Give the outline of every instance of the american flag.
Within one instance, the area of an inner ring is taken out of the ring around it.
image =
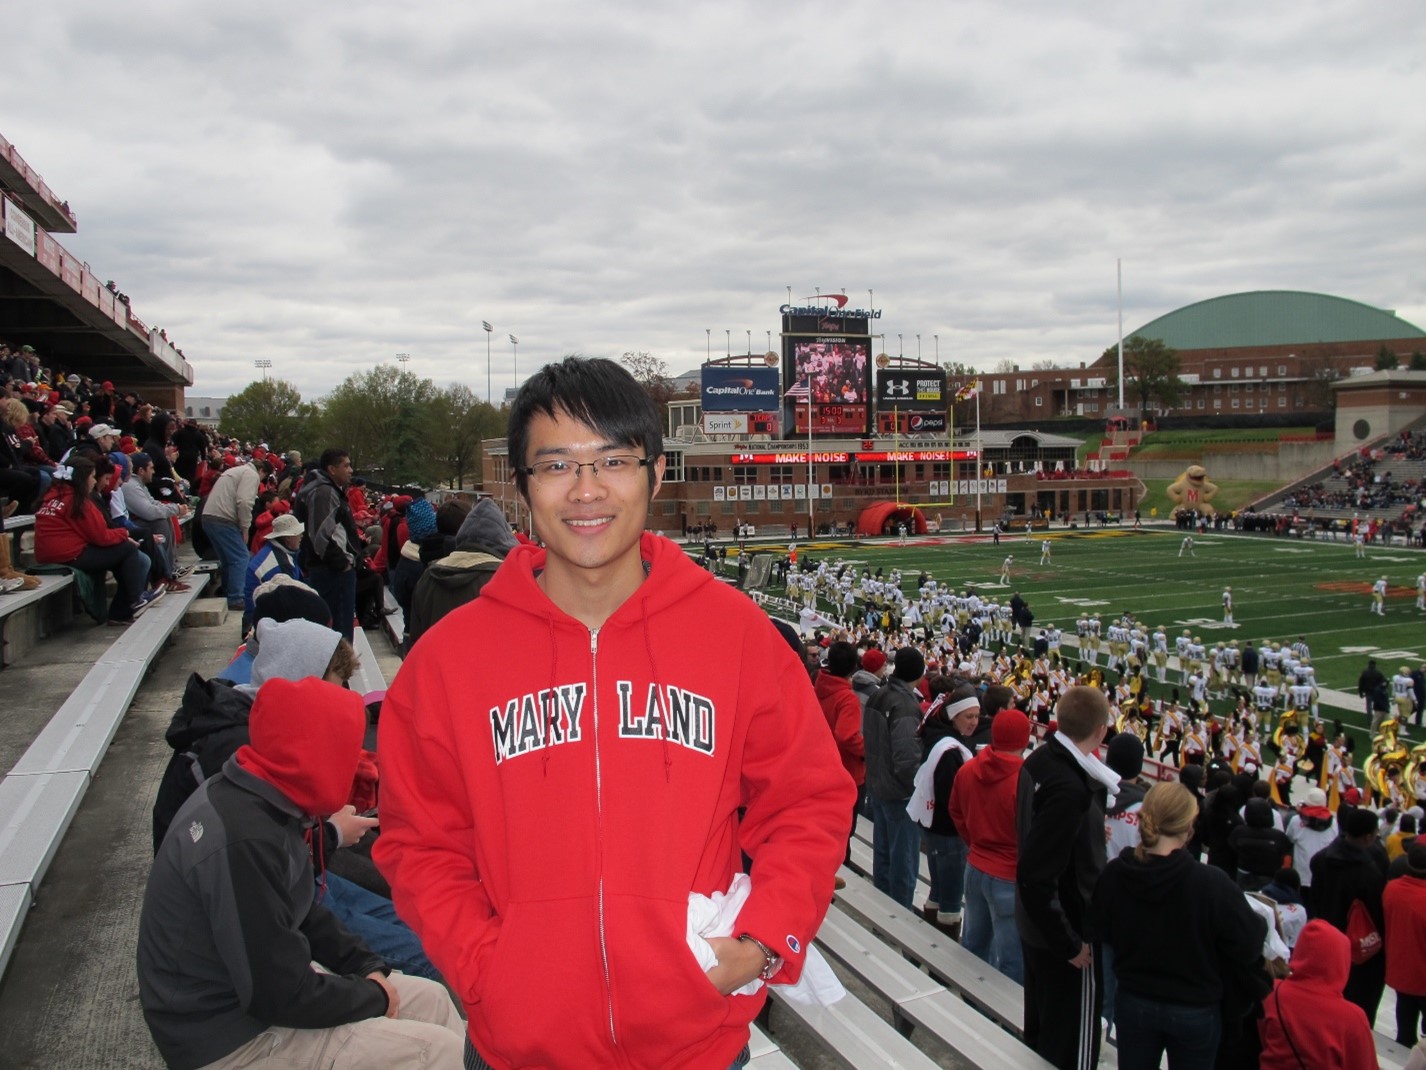
[[[785,392],[784,397],[795,402],[806,403],[809,399],[809,386],[805,379],[800,381]]]

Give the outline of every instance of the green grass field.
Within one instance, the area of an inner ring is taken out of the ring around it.
[[[902,571],[905,590],[913,592],[920,569],[961,590],[972,584],[984,595],[1008,598],[1015,590],[1028,600],[1038,625],[1058,624],[1069,637],[1081,612],[1096,611],[1103,618],[1128,610],[1151,627],[1164,624],[1171,640],[1187,628],[1210,646],[1220,640],[1289,642],[1302,634],[1310,644],[1319,687],[1349,692],[1353,708],[1341,711],[1322,702],[1324,720],[1340,719],[1356,731],[1358,760],[1369,751],[1355,694],[1357,677],[1371,656],[1389,677],[1400,664],[1418,665],[1426,658],[1426,615],[1415,608],[1415,577],[1426,568],[1426,552],[1403,548],[1370,549],[1362,561],[1347,544],[1232,534],[1195,536],[1196,558],[1177,557],[1183,533],[1171,529],[1135,531],[1125,528],[1051,532],[1053,564],[1039,566],[1041,534],[1028,541],[1022,537],[935,545],[817,542],[799,546],[803,560],[839,559]],[[1369,614],[1371,583],[1384,574],[1390,585],[1385,618]],[[1233,587],[1236,629],[1222,625],[1221,597],[1224,586]],[[999,586],[1000,565],[1008,553],[1015,556],[1010,587]],[[1151,680],[1151,695],[1166,698],[1168,689]],[[1230,702],[1214,704],[1226,712]]]

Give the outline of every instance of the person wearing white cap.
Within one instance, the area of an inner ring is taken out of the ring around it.
[[[254,612],[254,593],[260,585],[280,573],[300,581],[303,577],[298,558],[298,552],[304,530],[303,524],[292,513],[282,513],[274,519],[272,529],[262,547],[250,559],[246,568],[243,598],[243,616],[242,631],[246,634]]]

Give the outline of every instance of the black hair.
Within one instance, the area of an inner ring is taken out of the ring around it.
[[[586,358],[572,355],[557,363],[548,363],[522,385],[511,408],[507,437],[508,455],[519,493],[528,500],[527,450],[529,423],[538,412],[554,419],[563,415],[593,428],[609,443],[644,449],[650,462],[664,454],[659,412],[650,398],[626,368],[606,358]],[[652,462],[647,473],[651,491],[656,477]]]
[[[318,462],[318,467],[325,472],[329,467],[339,464],[343,459],[349,459],[350,455],[346,448],[334,447],[323,450]]]
[[[844,678],[849,677],[856,671],[858,664],[856,648],[846,641],[838,641],[831,644],[827,650],[825,668],[831,675]]]

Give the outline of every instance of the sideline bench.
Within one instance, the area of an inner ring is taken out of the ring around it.
[[[207,576],[195,575],[189,592],[171,592],[131,625],[94,665],[0,783],[0,974],[4,971],[26,913],[38,897],[36,892],[149,666],[180,623],[187,608],[206,584]]]

